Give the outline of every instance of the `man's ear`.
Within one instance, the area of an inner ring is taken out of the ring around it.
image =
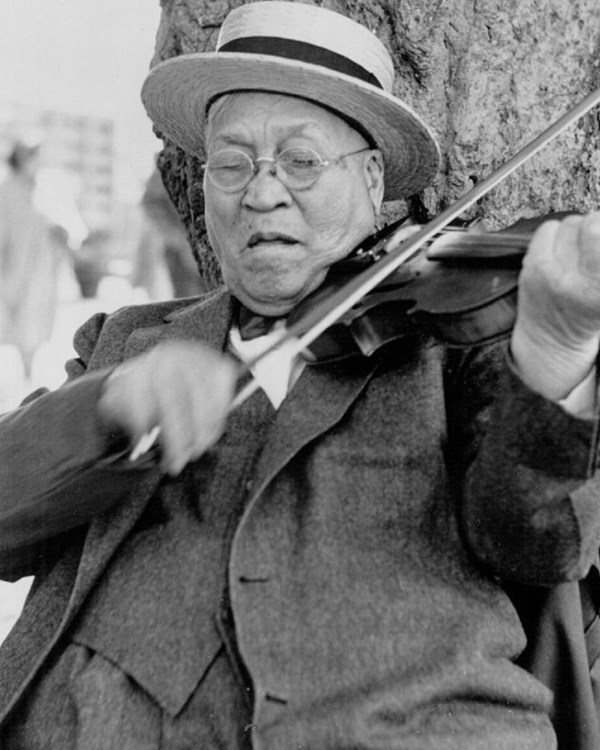
[[[379,215],[383,199],[384,189],[384,166],[381,152],[377,149],[374,149],[369,152],[364,164],[367,189],[372,203],[375,216]]]

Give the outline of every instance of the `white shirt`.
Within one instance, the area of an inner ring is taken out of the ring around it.
[[[250,371],[257,382],[264,391],[275,408],[279,407],[299,377],[306,363],[297,353],[297,339],[293,338],[285,341],[264,357],[250,367]],[[247,340],[242,339],[237,325],[231,328],[229,336],[229,341],[232,351],[245,364],[252,362],[264,351],[268,349],[277,337],[279,331],[286,323],[282,320],[277,322],[270,333],[266,335]]]

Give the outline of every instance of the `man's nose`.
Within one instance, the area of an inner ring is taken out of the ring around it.
[[[270,157],[259,157],[254,160],[254,170],[253,179],[262,172],[266,172],[269,176],[277,176],[277,159]]]
[[[255,167],[253,176],[246,188],[242,201],[246,205],[259,210],[268,210],[279,205],[288,205],[292,200],[289,192],[278,176],[276,160],[269,157],[261,157],[255,160]]]

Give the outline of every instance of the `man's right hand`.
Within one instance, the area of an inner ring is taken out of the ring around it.
[[[226,418],[233,396],[238,368],[233,359],[201,344],[181,341],[161,343],[147,353],[123,363],[108,377],[98,406],[101,419],[107,426],[122,429],[135,445],[141,437],[155,427],[159,429],[163,468],[172,475],[178,475],[187,463],[199,457],[218,440],[224,430]]]

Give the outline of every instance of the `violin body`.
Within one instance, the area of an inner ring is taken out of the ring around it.
[[[509,228],[492,233],[457,231],[442,235],[415,257],[391,273],[386,280],[366,295],[310,345],[306,358],[311,362],[329,362],[357,355],[370,356],[387,344],[409,337],[429,335],[452,347],[466,347],[498,340],[509,335],[516,318],[519,276],[523,258],[534,230],[547,220],[562,218],[572,212],[561,212],[546,216],[519,220]],[[371,249],[368,253],[356,253],[332,268],[324,284],[297,307],[290,316],[292,321],[300,319],[306,310],[319,303],[371,264],[377,262],[377,256]]]

